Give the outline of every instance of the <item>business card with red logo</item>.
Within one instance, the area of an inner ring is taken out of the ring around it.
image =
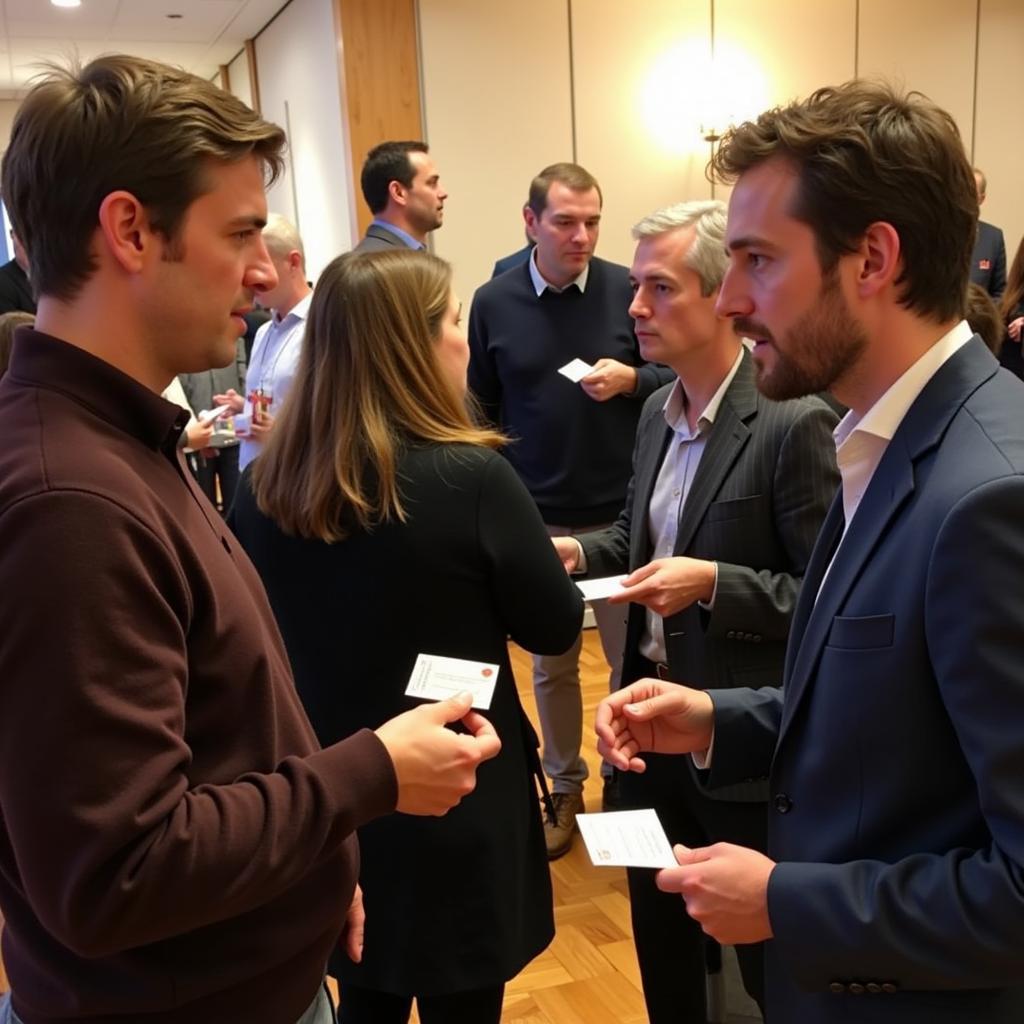
[[[419,698],[433,700],[445,700],[461,692],[470,692],[473,696],[472,706],[479,709],[489,709],[499,671],[499,665],[477,662],[468,660],[420,653],[417,657],[405,694]]]

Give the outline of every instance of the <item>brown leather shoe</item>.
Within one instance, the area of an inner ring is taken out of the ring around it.
[[[553,793],[552,798],[557,824],[553,825],[545,819],[544,829],[548,860],[554,860],[566,854],[571,847],[574,835],[577,829],[576,815],[585,811],[582,793]]]

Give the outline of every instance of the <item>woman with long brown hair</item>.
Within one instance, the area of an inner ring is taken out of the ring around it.
[[[332,261],[316,285],[294,388],[264,452],[243,481],[232,516],[236,532],[263,577],[291,658],[300,695],[323,744],[382,722],[415,703],[405,692],[418,653],[497,664],[497,684],[488,711],[503,743],[501,754],[479,770],[477,789],[442,819],[395,815],[361,827],[362,885],[366,909],[365,946],[360,964],[336,954],[328,969],[339,979],[342,1024],[405,1024],[415,997],[423,1024],[498,1024],[504,984],[547,945],[553,934],[551,891],[535,779],[540,774],[536,736],[521,708],[508,660],[507,637],[536,653],[558,653],[573,644],[582,616],[581,597],[564,572],[529,495],[499,451],[502,435],[475,425],[466,407],[468,348],[447,264],[427,254],[401,251],[349,254]]]

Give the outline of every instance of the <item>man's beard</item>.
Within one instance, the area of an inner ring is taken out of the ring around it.
[[[786,351],[780,349],[769,331],[755,320],[739,317],[734,319],[734,328],[738,334],[764,339],[772,345],[775,357],[773,365],[760,364],[755,358],[757,388],[768,398],[781,401],[827,391],[857,362],[867,345],[867,337],[862,325],[853,318],[839,288],[838,274],[826,275],[817,302],[785,333]]]

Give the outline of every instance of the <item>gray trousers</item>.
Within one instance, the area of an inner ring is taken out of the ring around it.
[[[336,1018],[332,1001],[325,985],[321,985],[316,996],[310,1006],[295,1024],[335,1024]],[[14,1012],[11,1006],[10,994],[0,995],[0,1024],[22,1024],[21,1020]]]
[[[582,633],[571,648],[563,654],[555,656],[535,655],[533,659],[534,671],[533,682],[543,741],[542,766],[551,781],[553,793],[580,793],[589,773],[581,755],[583,711],[579,671],[579,657],[582,645]],[[621,605],[611,607],[604,600],[591,605],[605,656],[611,667],[609,692],[618,689],[621,679],[622,660],[625,642],[627,608]],[[602,529],[598,526],[579,530],[547,525],[548,536],[567,536]]]

